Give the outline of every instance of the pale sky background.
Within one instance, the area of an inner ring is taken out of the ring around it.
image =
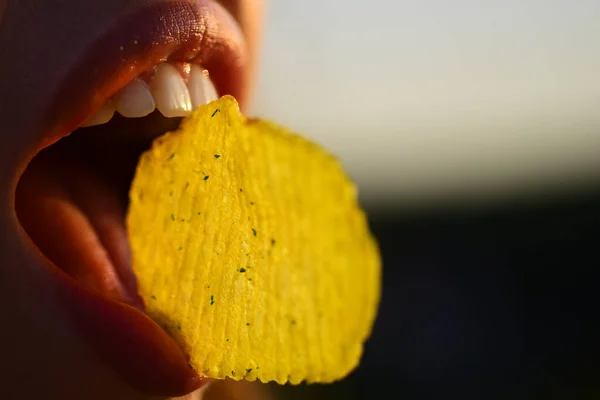
[[[269,117],[315,139],[341,158],[352,177],[357,181],[363,201],[375,205],[436,201],[458,194],[479,197],[492,194],[519,195],[538,188],[565,190],[569,184],[600,182],[600,0],[514,0],[492,1],[460,0],[368,0],[271,0],[268,4],[260,77],[253,114]]]

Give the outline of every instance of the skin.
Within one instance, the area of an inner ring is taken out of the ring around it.
[[[98,399],[150,399],[159,398],[140,393],[122,381],[113,370],[99,359],[75,327],[57,294],[43,257],[33,245],[23,246],[28,239],[16,219],[14,207],[14,189],[25,152],[33,143],[32,128],[42,117],[45,100],[68,65],[79,56],[78,50],[87,44],[97,29],[130,4],[141,0],[0,0],[0,71],[3,75],[0,85],[0,142],[0,306],[0,324],[3,328],[0,334],[0,398],[27,398],[62,399],[75,398]],[[245,36],[251,59],[257,52],[261,21],[262,0],[224,0],[220,2],[239,23]],[[211,388],[213,398],[241,398],[239,390],[228,389],[226,384],[221,383]],[[24,13],[32,23],[28,26],[17,26],[11,23],[11,16]],[[244,386],[248,398],[258,398],[253,386]],[[184,398],[200,399],[203,389]],[[254,63],[250,62],[247,73],[254,74]],[[19,64],[18,73],[10,68]]]

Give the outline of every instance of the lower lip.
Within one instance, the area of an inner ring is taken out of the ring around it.
[[[185,355],[177,343],[147,316],[131,306],[118,302],[105,299],[93,294],[73,281],[60,279],[65,286],[61,291],[64,308],[70,311],[78,330],[92,347],[98,357],[109,366],[126,382],[132,387],[141,392],[161,396],[183,396],[201,387],[210,381],[199,376],[189,365]]]

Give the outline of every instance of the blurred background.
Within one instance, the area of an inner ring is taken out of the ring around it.
[[[340,157],[359,187],[361,197],[382,250],[384,266],[383,298],[378,319],[359,368],[345,380],[329,386],[274,387],[275,396],[282,399],[450,398],[557,399],[600,398],[597,269],[599,265],[600,175],[600,0],[510,0],[498,1],[280,0],[268,2],[259,80],[252,114],[269,117],[312,137]]]

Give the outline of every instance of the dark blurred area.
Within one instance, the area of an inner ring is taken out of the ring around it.
[[[309,0],[270,2],[255,112],[275,119],[315,139],[341,159],[359,189],[381,247],[383,259],[383,296],[379,315],[359,368],[349,378],[332,385],[272,387],[280,399],[433,399],[456,398],[497,399],[600,399],[597,293],[600,249],[598,245],[600,216],[600,82],[598,78],[600,38],[600,1],[474,1]]]
[[[598,245],[600,217],[600,184],[595,189],[573,196],[483,207],[434,209],[419,212],[398,210],[379,214],[377,209],[370,209],[372,228],[380,243],[384,263],[383,297],[377,321],[360,366],[350,377],[336,384],[293,387],[272,387],[278,399],[365,399],[378,398],[423,399],[459,398],[504,399],[600,399],[597,283],[600,252]]]

